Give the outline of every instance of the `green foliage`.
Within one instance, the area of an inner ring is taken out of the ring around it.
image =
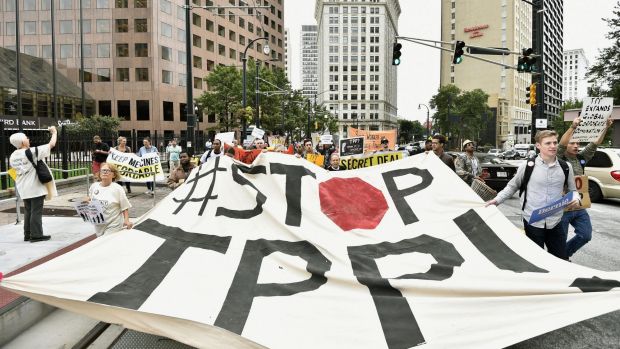
[[[414,140],[419,140],[424,139],[426,134],[426,130],[422,124],[418,120],[413,121],[401,119],[399,121],[399,136],[398,138],[400,142],[409,143]]]
[[[564,115],[565,111],[572,109],[581,109],[583,105],[583,101],[573,100],[569,100],[564,103],[558,117],[552,121],[552,126],[554,130],[558,133],[559,137],[561,137],[571,125],[571,122],[564,122]]]
[[[610,29],[606,37],[612,41],[611,47],[605,48],[599,51],[599,55],[594,65],[592,65],[588,73],[589,81],[593,83],[590,95],[596,97],[614,97],[614,105],[620,104],[620,0],[612,11],[613,17],[611,18],[603,19],[608,25]]]
[[[217,114],[220,124],[220,130],[228,130],[239,126],[240,122],[238,118],[233,117],[235,113],[241,106],[242,87],[241,74],[235,67],[223,66],[217,66],[207,77],[205,80],[209,89],[198,98],[197,103],[204,112],[208,114]]]
[[[451,135],[450,139],[466,139],[479,140],[479,134],[486,128],[487,121],[491,116],[491,112],[487,103],[489,96],[484,91],[477,89],[470,91],[461,91],[456,85],[447,85],[439,88],[438,93],[431,98],[430,107],[437,110],[433,117],[434,130],[439,129],[440,132],[447,135]],[[459,142],[451,142],[453,146]]]
[[[120,122],[123,120],[116,116],[105,116],[97,115],[87,116],[77,115],[75,118],[76,123],[63,126],[69,135],[81,135],[89,137],[98,134],[105,134],[115,138],[120,127]]]

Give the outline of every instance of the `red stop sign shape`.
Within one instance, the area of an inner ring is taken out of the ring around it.
[[[349,231],[353,229],[373,229],[377,227],[388,209],[388,205],[382,192],[373,186],[358,178],[333,178],[319,184],[319,192],[321,209],[324,214],[344,231]]]

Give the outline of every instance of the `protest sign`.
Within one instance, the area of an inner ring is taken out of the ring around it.
[[[155,181],[163,181],[165,178],[158,153],[148,153],[141,157],[132,153],[123,153],[112,148],[107,158],[106,162],[116,165],[117,168],[121,177],[119,180],[131,182],[148,182],[153,181],[153,173],[155,173]]]
[[[339,149],[340,156],[347,156],[354,155],[363,154],[364,150],[364,137],[357,137],[353,138],[349,138],[341,139]]]
[[[262,139],[265,133],[265,131],[259,128],[255,127],[256,128],[253,128],[251,135],[255,138],[257,138]]]
[[[223,144],[233,144],[233,143],[235,136],[235,132],[225,132],[223,133],[219,133],[215,135],[214,139],[219,139],[222,143]]]
[[[268,138],[268,142],[269,146],[273,147],[278,145],[282,145],[284,146],[286,141],[286,137],[282,136],[269,136]]]
[[[596,270],[561,260],[543,251],[493,206],[485,207],[483,202],[439,157],[422,154],[373,168],[328,172],[293,156],[270,152],[261,154],[250,167],[223,155],[193,170],[185,182],[157,204],[132,229],[107,234],[50,261],[1,280],[0,286],[23,296],[102,321],[169,338],[200,348],[346,348],[367,349],[428,348],[501,348],[591,317],[620,309],[620,273]]]
[[[74,202],[73,204],[78,214],[83,220],[84,222],[88,222],[96,225],[105,224],[107,223],[103,214],[104,211],[103,206],[100,201],[94,199],[88,202]]]
[[[572,139],[579,142],[595,142],[606,129],[607,120],[610,116],[613,110],[613,98],[601,97],[587,97],[584,101],[582,111],[580,115],[582,119],[581,123],[574,131]]]
[[[589,184],[587,175],[583,175],[579,176],[575,176],[575,182],[577,191],[580,197],[580,206],[574,210],[577,210],[591,207],[591,200],[589,194]]]
[[[313,146],[315,149],[320,142],[320,140],[321,134],[312,132],[314,133],[311,133],[311,138],[313,145]]]
[[[361,136],[365,138],[364,147],[364,152],[371,152],[382,149],[381,144],[381,139],[387,139],[389,142],[389,147],[392,148],[395,146],[396,142],[397,134],[396,136],[397,130],[395,129],[391,130],[379,131],[374,131],[362,130],[350,127],[348,129],[348,137],[356,137]]]
[[[313,163],[318,166],[323,167],[324,165],[324,155],[316,153],[314,154],[306,154],[305,159],[310,162]]]
[[[370,167],[402,159],[404,154],[401,152],[378,152],[380,153],[369,154],[361,156],[351,156],[341,157],[340,165],[342,170],[349,170]]]
[[[321,135],[320,138],[320,144],[327,144],[329,145],[333,144],[333,136],[330,134],[326,135]]]
[[[561,198],[544,207],[533,210],[528,223],[531,224],[541,220],[563,210],[575,199],[575,192],[569,192]]]

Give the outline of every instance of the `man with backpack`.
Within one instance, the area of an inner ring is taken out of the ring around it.
[[[558,150],[558,157],[572,165],[575,176],[583,176],[585,165],[594,155],[598,146],[603,142],[607,129],[612,123],[611,116],[607,121],[607,126],[595,142],[590,142],[583,150],[579,151],[579,142],[572,138],[574,131],[581,122],[581,117],[577,117],[572,123],[570,127],[564,134],[560,140]],[[566,251],[568,259],[578,250],[590,241],[592,237],[592,225],[588,212],[583,208],[576,208],[578,209],[565,211],[561,223],[565,241],[567,239],[569,224],[575,228],[575,236],[568,241],[567,240]]]
[[[212,144],[212,149],[210,149],[202,155],[200,160],[200,164],[202,164],[206,163],[209,159],[221,156],[223,155],[221,140],[219,139],[215,139]]]
[[[557,132],[549,130],[537,131],[535,138],[536,146],[540,153],[538,156],[529,159],[519,167],[516,174],[502,191],[497,194],[496,198],[487,202],[485,206],[501,204],[519,190],[524,228],[527,236],[542,248],[546,246],[549,253],[561,259],[566,259],[566,240],[560,223],[562,218],[562,211],[557,212],[541,220],[529,224],[530,217],[534,211],[561,199],[564,192],[564,188],[568,186],[568,191],[576,195],[576,191],[573,170],[569,164],[557,157],[558,140],[557,142]],[[569,209],[578,207],[580,201],[576,198],[568,205]]]

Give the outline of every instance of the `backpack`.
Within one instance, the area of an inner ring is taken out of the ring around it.
[[[530,157],[526,160],[526,166],[525,170],[519,191],[519,197],[527,193],[527,186],[532,174],[535,164],[536,156]],[[569,172],[569,166],[567,162],[557,156],[557,160],[560,165],[565,176],[564,187],[568,186],[567,185]],[[523,201],[522,210],[524,209],[527,199],[526,194]]]

